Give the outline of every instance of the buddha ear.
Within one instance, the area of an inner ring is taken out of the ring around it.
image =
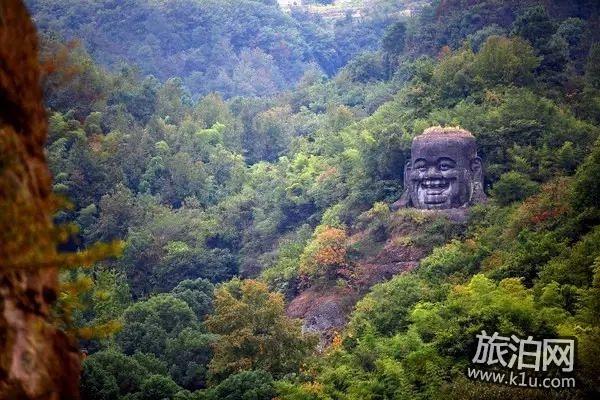
[[[483,186],[484,181],[483,170],[483,164],[481,158],[477,157],[471,160],[471,170],[473,177],[473,181],[472,193],[470,203],[472,204],[487,203],[487,197],[484,191]]]
[[[412,163],[410,159],[408,160],[407,160],[405,164],[403,177],[404,179],[404,190],[407,191],[410,183],[410,180],[409,175],[412,169]]]
[[[471,170],[472,171],[474,180],[483,184],[483,165],[482,161],[480,157],[476,157],[471,160],[470,166]]]
[[[404,180],[404,185],[403,192],[400,198],[395,202],[391,206],[392,212],[402,208],[410,207],[410,183],[409,174],[412,168],[411,165],[412,165],[409,159],[405,164],[404,172],[403,176]]]

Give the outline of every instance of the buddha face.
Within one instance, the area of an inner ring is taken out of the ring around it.
[[[411,202],[413,207],[421,209],[446,209],[463,207],[470,203],[476,183],[482,179],[480,159],[476,155],[476,151],[474,139],[448,135],[444,137],[437,137],[416,138],[413,142],[411,158],[405,171],[405,179]]]

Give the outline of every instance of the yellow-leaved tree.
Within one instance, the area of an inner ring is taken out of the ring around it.
[[[286,374],[299,371],[302,363],[315,347],[316,339],[313,335],[302,335],[300,321],[287,317],[284,312],[284,300],[280,293],[269,292],[267,285],[259,281],[235,279],[221,285],[215,292],[214,313],[207,319],[206,324],[210,332],[219,335],[214,345],[214,355],[210,365],[210,370],[213,380],[220,380],[236,372],[247,370],[265,370],[276,378],[281,377]]]

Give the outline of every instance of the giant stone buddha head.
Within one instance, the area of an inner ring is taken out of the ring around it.
[[[404,207],[412,207],[420,209],[449,209],[466,207],[473,204],[485,202],[486,198],[483,188],[483,174],[482,161],[477,155],[475,137],[469,132],[459,128],[450,128],[434,127],[426,130],[420,135],[413,139],[411,150],[411,159],[406,164],[404,174],[404,185],[405,191],[400,200],[395,204],[395,208]]]

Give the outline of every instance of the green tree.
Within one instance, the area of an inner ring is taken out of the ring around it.
[[[356,306],[348,326],[348,332],[357,337],[371,330],[380,335],[389,336],[406,330],[410,323],[410,311],[419,302],[433,299],[433,292],[426,282],[414,274],[402,274],[385,283],[375,286],[368,295],[363,298]]]
[[[522,200],[536,193],[538,189],[538,184],[532,181],[526,176],[527,175],[512,171],[504,174],[500,177],[499,181],[495,183],[492,192],[495,200],[502,205],[507,205],[513,202]]]
[[[545,8],[541,4],[528,8],[518,15],[513,25],[513,33],[522,37],[527,40],[536,48],[541,48],[550,40],[556,29],[555,25],[551,20]]]
[[[533,77],[532,71],[539,65],[539,60],[531,46],[519,38],[509,38],[498,36],[490,36],[475,57],[473,61],[473,65],[474,75],[488,85],[496,85],[501,84],[508,85],[512,84],[521,85],[526,85]]]
[[[381,45],[384,52],[386,61],[387,77],[391,75],[394,65],[398,58],[404,51],[406,39],[406,26],[404,22],[397,22],[390,25],[386,28],[381,41]]]
[[[205,334],[196,329],[190,328],[186,328],[175,337],[167,339],[165,354],[165,358],[169,365],[169,374],[173,380],[186,389],[193,390],[206,387],[208,372],[208,365],[212,356],[212,351],[211,347],[216,339],[215,335]]]
[[[597,142],[594,147],[591,153],[580,166],[576,173],[573,191],[576,206],[581,208],[588,207],[600,208],[600,191],[598,185],[594,183],[600,173],[600,142]]]
[[[160,375],[151,375],[145,379],[141,385],[139,393],[135,397],[136,400],[160,400],[173,398],[176,393],[181,389],[173,380],[168,377]]]
[[[590,88],[600,90],[600,43],[594,43],[591,47],[589,53],[585,69],[585,75],[586,81]]]
[[[116,336],[116,340],[124,353],[130,355],[137,351],[142,352],[152,353],[159,357],[164,356],[168,337],[175,337],[183,330],[190,327],[198,329],[197,318],[195,314],[185,302],[169,294],[160,294],[149,298],[148,300],[135,303],[126,309],[123,315],[123,328]]]
[[[214,286],[206,279],[199,278],[195,280],[182,280],[171,292],[174,297],[185,301],[189,307],[193,310],[199,320],[201,320],[207,315],[211,313],[213,308],[213,298]]]
[[[84,399],[97,400],[117,400],[119,397],[119,388],[116,379],[98,362],[94,362],[94,360],[86,360],[83,364],[80,386],[80,394]]]
[[[83,364],[83,371],[81,383],[82,394],[88,395],[92,398],[116,399],[129,393],[134,393],[138,391],[147,373],[147,371],[133,359],[113,350],[105,350],[94,354],[86,358]]]
[[[382,39],[382,47],[385,52],[389,55],[393,57],[400,55],[403,52],[405,44],[406,28],[405,24],[402,22],[397,22],[397,23],[390,25],[386,30]]]
[[[102,196],[99,203],[99,215],[95,224],[89,227],[88,240],[97,240],[108,241],[116,238],[120,239],[124,239],[129,228],[139,222],[143,215],[143,211],[140,208],[137,200],[131,190],[122,184],[118,184],[112,191]]]
[[[244,147],[248,153],[248,161],[252,163],[262,160],[274,161],[284,152],[291,139],[290,127],[285,122],[289,117],[291,110],[287,107],[275,107],[260,113],[256,115],[252,122],[251,130],[246,132],[244,139]]]
[[[239,373],[231,375],[213,389],[214,393],[215,399],[230,400],[270,400],[276,396],[276,392],[273,383],[273,379],[269,373],[261,370],[254,370],[252,371],[243,371]]]

